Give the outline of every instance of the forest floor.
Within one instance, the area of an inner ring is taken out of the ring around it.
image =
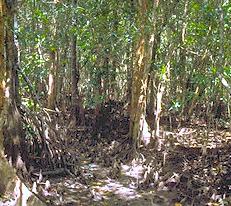
[[[175,128],[170,131],[165,126],[161,127],[161,146],[156,150],[152,143],[146,146],[142,146],[134,153],[131,149],[127,135],[128,118],[118,113],[115,108],[110,114],[104,114],[98,117],[99,122],[96,137],[92,137],[91,127],[82,127],[68,128],[65,132],[65,149],[75,160],[75,165],[74,170],[71,175],[61,177],[56,175],[52,176],[46,176],[45,174],[38,184],[43,187],[42,191],[42,195],[54,205],[155,205],[165,206],[172,205],[231,205],[231,148],[230,144],[231,138],[231,133],[229,128],[220,128],[218,123],[216,128],[208,128],[208,125],[199,120],[195,120],[190,124]]]
[[[128,153],[130,147],[121,145],[119,141],[104,142],[91,146],[85,141],[76,141],[75,136],[68,149],[73,153],[78,156],[78,172],[76,177],[69,177],[49,179],[51,186],[51,190],[46,194],[56,205],[160,205],[231,205],[230,193],[231,177],[230,173],[231,157],[230,159],[231,149],[226,144],[231,138],[231,133],[222,131],[210,131],[209,138],[211,134],[210,144],[204,150],[200,140],[200,136],[194,134],[202,131],[191,128],[181,128],[179,132],[174,134],[178,139],[178,144],[174,143],[175,145],[158,152],[150,147],[144,147],[137,153],[137,157],[127,164],[122,153]]]
[[[31,185],[36,182],[38,192],[49,205],[109,205],[138,205],[156,206],[205,205],[211,206],[226,205],[231,205],[231,133],[230,128],[221,128],[218,123],[215,127],[210,127],[201,121],[195,119],[189,123],[170,129],[164,124],[161,127],[161,131],[160,146],[157,148],[151,143],[145,146],[141,144],[140,148],[135,152],[131,149],[131,145],[127,135],[129,119],[122,112],[120,113],[114,108],[98,117],[98,127],[96,136],[92,137],[92,129],[91,124],[79,127],[68,127],[62,118],[57,119],[57,125],[59,125],[59,132],[63,137],[62,148],[73,160],[73,166],[71,172],[67,175],[54,171],[49,173],[44,168],[42,176],[31,172]],[[87,121],[91,122],[92,118],[88,117]],[[87,113],[91,116],[91,112]]]

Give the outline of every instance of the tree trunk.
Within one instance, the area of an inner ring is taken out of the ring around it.
[[[2,111],[4,103],[5,98],[4,95],[4,91],[5,81],[4,83],[5,77],[5,70],[6,72],[4,57],[4,51],[5,35],[4,18],[5,13],[5,9],[4,0],[0,0],[0,111]],[[0,144],[1,146],[1,142]]]
[[[157,88],[155,88],[157,78],[155,75],[155,71],[156,67],[154,65],[155,61],[156,63],[157,55],[157,50],[159,47],[160,43],[160,39],[161,33],[159,28],[156,28],[156,37],[154,40],[154,42],[152,50],[152,68],[150,71],[148,79],[148,83],[149,93],[146,95],[148,95],[147,108],[147,112],[146,116],[147,122],[151,130],[155,130],[155,121],[156,101],[157,97],[156,92],[157,94]]]
[[[133,73],[132,69],[133,65],[134,54],[133,49],[133,44],[130,49],[129,47],[129,50],[130,54],[128,54],[130,60],[128,65],[127,66],[127,92],[126,100],[128,104],[128,110],[130,111],[131,102],[132,84],[132,71]]]
[[[51,59],[51,65],[49,74],[48,83],[48,108],[54,110],[56,105],[56,88],[57,72],[57,51],[51,51],[50,55]]]
[[[130,129],[129,134],[132,139],[134,148],[135,150],[139,146],[139,142],[143,131],[144,123],[146,124],[145,120],[146,112],[147,89],[149,69],[151,64],[152,52],[153,45],[154,39],[154,34],[148,31],[148,27],[147,22],[149,22],[148,17],[148,13],[152,5],[147,5],[150,3],[146,0],[142,0],[138,2],[138,26],[140,33],[137,42],[134,57],[133,69],[131,98],[130,119]],[[155,6],[157,4],[155,1]]]
[[[51,64],[49,73],[48,78],[48,98],[47,107],[52,110],[54,110],[56,106],[57,94],[57,87],[58,69],[58,50],[56,41],[57,35],[57,21],[54,17],[52,20],[53,21],[52,24],[51,28],[52,30],[52,39],[53,45],[51,49],[50,50],[50,56]],[[55,10],[56,4],[57,2],[54,0],[53,9],[54,10]]]
[[[14,34],[13,36],[14,28],[14,5],[7,5],[4,0],[0,0],[0,175],[1,179],[0,184],[0,197],[7,193],[7,194],[11,194],[11,198],[15,198],[15,205],[25,205],[27,201],[27,198],[24,198],[23,191],[31,194],[25,186],[17,176],[15,171],[9,163],[5,157],[4,150],[5,149],[7,156],[16,167],[18,169],[23,169],[24,164],[21,160],[21,156],[23,156],[23,149],[21,143],[21,136],[23,133],[22,126],[20,120],[20,115],[18,109],[19,104],[20,104],[18,92],[18,84],[17,67],[18,69],[17,51],[14,42]],[[37,205],[45,205],[38,200],[37,200]],[[35,205],[35,202],[30,203],[26,205]],[[14,191],[19,191],[15,193]]]
[[[71,98],[71,104],[72,116],[71,121],[69,126],[72,127],[74,127],[78,125],[83,125],[84,123],[84,111],[82,103],[82,96],[80,97],[78,86],[79,81],[80,77],[79,66],[78,59],[77,40],[77,35],[75,32],[72,34],[71,51],[71,57],[72,55],[71,64],[72,69],[71,76],[72,83],[71,85],[71,89],[72,93]],[[73,25],[72,25],[75,29],[77,26],[77,21],[76,12],[74,12],[73,21]],[[76,7],[78,3],[77,0],[73,0],[73,6]]]
[[[15,167],[19,158],[26,158],[25,149],[21,148],[22,144],[23,131],[21,118],[19,110],[20,102],[18,90],[19,90],[18,79],[18,54],[14,38],[14,23],[15,19],[14,8],[12,8],[16,5],[7,5],[6,14],[7,19],[6,22],[7,26],[5,29],[5,52],[6,60],[5,58],[6,68],[6,73],[5,96],[6,116],[5,123],[3,129],[5,152],[9,158]]]
[[[79,76],[79,72],[77,66],[77,38],[76,34],[73,34],[72,39],[71,47],[72,63],[72,74],[71,72],[72,78],[72,87],[71,85],[72,95],[71,99],[72,101],[72,107],[76,106],[77,105],[78,97],[78,86]],[[79,114],[75,114],[76,116]]]
[[[0,184],[0,196],[1,196],[5,193],[9,181],[10,178],[11,180],[13,176],[15,176],[13,169],[10,167],[4,156],[3,140],[4,140],[2,127],[3,127],[5,115],[4,116],[3,112],[5,101],[5,80],[6,78],[5,73],[6,69],[5,60],[5,32],[4,19],[6,6],[4,0],[0,0],[0,116],[1,114],[0,123],[0,175],[2,178]],[[9,175],[9,179],[8,178],[7,174]]]

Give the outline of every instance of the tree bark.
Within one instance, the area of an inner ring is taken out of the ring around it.
[[[18,76],[17,72],[18,66],[18,62],[17,49],[14,40],[14,26],[15,4],[6,4],[6,1],[0,0],[0,175],[1,179],[0,184],[0,197],[6,194],[11,194],[11,198],[15,200],[15,205],[45,205],[31,193],[17,176],[16,172],[12,166],[13,165],[19,170],[25,169],[25,164],[20,160],[25,159],[22,145],[22,137],[23,133],[19,110],[20,102],[18,90]],[[5,150],[7,157],[12,164],[7,161],[5,157],[4,150]],[[30,204],[28,201],[28,194],[30,194]],[[27,193],[26,197],[24,193]],[[3,203],[7,205],[7,202]]]
[[[140,34],[137,41],[136,46],[134,57],[133,69],[131,98],[130,117],[130,129],[129,134],[132,139],[134,150],[139,146],[139,142],[142,134],[145,121],[146,111],[147,92],[148,80],[148,76],[150,68],[152,55],[152,51],[154,40],[154,34],[152,29],[148,28],[147,22],[149,22],[148,17],[148,13],[153,6],[157,6],[158,2],[151,3],[147,0],[139,0],[138,3],[138,26]]]
[[[53,30],[52,32],[52,36],[53,46],[50,51],[50,56],[51,64],[49,73],[48,78],[48,94],[47,107],[52,110],[54,110],[56,106],[57,94],[57,88],[58,70],[58,66],[59,68],[58,61],[58,49],[56,41],[57,35],[57,21],[54,17],[52,20],[53,21],[52,24],[51,29]],[[57,2],[54,0],[53,8],[55,11],[56,4]]]
[[[85,124],[84,123],[84,112],[82,102],[82,96],[80,96],[78,86],[79,81],[80,77],[79,67],[78,56],[77,37],[77,35],[75,31],[72,35],[71,50],[71,66],[72,70],[71,75],[72,84],[71,85],[71,102],[72,118],[69,126],[72,127]],[[77,26],[77,21],[76,12],[74,12],[73,21],[73,28],[76,28]],[[73,0],[73,5],[75,10],[78,4],[77,0]]]
[[[71,85],[72,95],[71,99],[72,101],[72,105],[73,107],[77,105],[78,97],[78,86],[79,76],[79,72],[77,66],[77,38],[76,34],[73,34],[72,39],[71,47],[72,59],[72,74],[71,72],[72,80],[72,87]],[[77,113],[76,115],[78,115]]]
[[[57,64],[57,51],[51,51],[50,56],[51,61],[51,65],[48,78],[48,102],[47,104],[48,108],[54,110],[56,105],[56,98],[57,94],[56,90],[57,74],[58,65]]]
[[[4,93],[5,81],[5,70],[6,72],[4,57],[4,52],[5,34],[4,20],[5,12],[5,7],[4,0],[0,0],[0,111],[2,111],[5,99]],[[1,142],[0,144],[1,146]]]

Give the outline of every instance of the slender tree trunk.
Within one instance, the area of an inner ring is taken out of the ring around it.
[[[51,63],[49,75],[48,82],[48,108],[54,110],[56,105],[56,88],[57,72],[57,51],[51,51],[50,55],[51,59]]]
[[[110,80],[110,83],[109,96],[110,99],[114,99],[118,98],[119,94],[118,96],[118,92],[116,92],[116,73],[117,65],[116,60],[113,59],[111,62],[112,69],[110,69],[110,78],[109,76]]]
[[[129,50],[130,54],[128,54],[130,60],[128,65],[127,66],[127,93],[126,100],[128,103],[128,110],[130,111],[131,102],[131,98],[132,94],[131,96],[132,90],[131,92],[132,88],[132,72],[134,55],[133,48],[133,43],[130,49],[129,47]]]
[[[5,11],[5,5],[4,0],[0,0],[0,73],[1,71],[0,76],[0,110],[2,111],[5,99],[4,93],[5,81],[5,72],[6,70],[4,58],[5,54],[4,53],[5,33],[4,19]],[[1,142],[0,144],[1,146]]]
[[[179,65],[181,70],[181,72],[179,76],[179,80],[178,82],[180,83],[182,90],[180,97],[181,95],[182,102],[184,102],[186,107],[186,96],[188,88],[187,87],[190,83],[190,76],[188,75],[187,68],[188,70],[186,62],[187,61],[186,54],[185,42],[187,23],[188,3],[190,3],[187,1],[189,0],[185,1],[183,17],[184,20],[181,31],[181,35],[180,44],[182,45],[180,49]],[[182,107],[181,115],[182,114],[184,113],[184,107]]]
[[[71,88],[72,94],[72,105],[73,107],[77,105],[78,97],[78,86],[79,76],[79,72],[77,66],[77,38],[76,34],[73,34],[72,39],[71,48],[72,58],[71,63],[72,61],[72,75],[71,73],[72,79],[72,84]],[[76,115],[78,115],[77,113]]]
[[[148,82],[149,93],[146,95],[148,95],[147,108],[147,121],[151,130],[155,130],[155,111],[156,109],[157,89],[155,89],[156,80],[155,73],[155,68],[154,64],[156,60],[157,56],[157,49],[159,48],[160,42],[160,38],[161,32],[156,27],[156,37],[154,40],[154,42],[152,50],[152,69],[150,70]],[[156,24],[156,22],[153,23]]]
[[[72,94],[71,99],[72,109],[72,119],[69,126],[72,127],[78,125],[83,125],[84,123],[84,112],[82,102],[82,97],[80,97],[78,86],[79,80],[80,79],[79,64],[78,59],[77,34],[75,33],[72,34],[71,48],[71,52],[72,60],[71,58],[72,65],[71,63],[72,70],[71,74],[72,78],[71,77],[72,82],[71,87]],[[77,21],[76,12],[74,12],[73,21],[73,27],[76,28],[77,26]],[[78,2],[77,0],[73,0],[73,6],[74,6],[76,10],[77,5],[78,7]]]
[[[48,96],[47,107],[52,110],[54,110],[56,106],[57,94],[57,88],[58,70],[58,48],[56,47],[55,48],[51,48],[50,55],[51,64],[49,73],[48,78]],[[57,27],[57,21],[54,17],[53,19],[52,26],[51,28],[53,29],[52,34],[52,40],[54,45],[56,46]],[[55,11],[56,3],[57,3],[56,0],[54,0],[53,8]]]
[[[156,97],[155,82],[154,71],[151,71],[149,75],[148,84],[149,91],[148,95],[147,106],[146,112],[147,110],[146,119],[148,124],[151,130],[154,130],[155,116],[156,101]]]

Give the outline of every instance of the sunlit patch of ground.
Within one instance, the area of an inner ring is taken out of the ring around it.
[[[48,194],[48,197],[57,205],[154,205],[159,202],[165,205],[167,198],[161,197],[161,193],[157,196],[153,190],[148,191],[146,190],[142,190],[138,188],[138,182],[142,177],[144,170],[143,166],[137,163],[129,165],[122,164],[122,168],[121,175],[118,179],[111,179],[109,176],[109,168],[104,168],[100,165],[91,163],[86,165],[82,166],[83,171],[85,171],[83,175],[87,182],[81,183],[81,178],[79,177],[73,178],[51,179],[51,187],[53,192],[50,192],[50,198]]]

